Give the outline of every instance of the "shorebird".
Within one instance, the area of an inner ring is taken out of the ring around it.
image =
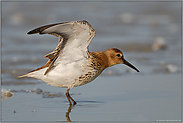
[[[56,48],[50,53],[43,57],[49,59],[47,63],[43,66],[31,71],[24,75],[18,77],[30,77],[42,80],[43,81],[52,86],[67,88],[67,90],[65,94],[68,100],[70,105],[75,105],[76,101],[70,96],[69,91],[71,88],[79,86],[84,85],[92,81],[101,74],[103,70],[111,66],[118,64],[124,64],[130,67],[138,72],[140,71],[125,59],[123,53],[119,49],[113,48],[109,49],[105,51],[89,52],[88,48],[91,41],[95,35],[95,31],[92,27],[87,21],[83,20],[84,21],[75,21],[60,23],[52,24],[36,28],[26,34],[48,34],[53,35],[59,38],[58,44]]]

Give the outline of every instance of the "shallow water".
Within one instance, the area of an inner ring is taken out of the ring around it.
[[[17,76],[25,73],[31,70],[41,66],[48,60],[42,57],[50,52],[56,47],[58,39],[52,36],[46,35],[42,36],[38,35],[26,35],[27,32],[36,27],[51,23],[85,19],[90,22],[96,32],[96,34],[89,48],[92,51],[105,50],[112,47],[116,47],[122,50],[126,59],[139,69],[141,73],[137,73],[124,65],[118,65],[108,68],[98,78],[88,85],[71,89],[72,96],[79,103],[72,108],[69,114],[71,121],[156,121],[161,120],[180,121],[181,117],[181,4],[178,2],[2,2],[2,38],[1,47],[2,57],[1,61],[2,65],[1,72],[2,88],[11,90],[14,94],[11,98],[6,98],[1,101],[2,115],[1,121],[67,121],[66,113],[69,108],[68,103],[64,95],[66,89],[59,88],[50,86],[39,80],[28,78],[18,79]],[[35,94],[31,92],[25,92],[38,88],[44,91],[39,94]],[[54,95],[44,97],[47,91]]]
[[[172,74],[168,76],[166,75],[149,75],[145,76],[133,75],[133,77],[125,76],[116,76],[106,77],[102,76],[98,78],[91,83],[82,87],[78,87],[71,90],[72,96],[77,102],[78,104],[73,107],[69,115],[72,121],[146,121],[169,120],[180,120],[181,106],[181,79],[180,74]],[[68,109],[69,108],[68,103],[65,97],[43,98],[41,94],[37,94],[22,92],[17,92],[14,96],[6,100],[2,100],[2,115],[3,121],[67,121],[65,116]],[[29,89],[30,87],[35,88],[39,88],[44,90],[51,91],[56,93],[60,92],[63,93],[67,89],[62,89],[57,87],[53,87],[49,86],[42,82],[42,83],[35,86],[31,85],[25,86],[15,86],[14,89],[22,88]],[[13,88],[13,86],[9,86],[9,88]]]

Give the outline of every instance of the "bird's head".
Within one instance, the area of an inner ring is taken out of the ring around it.
[[[120,50],[115,48],[110,48],[112,49],[109,49],[105,51],[104,52],[108,58],[109,66],[112,66],[118,64],[124,64],[130,67],[138,72],[139,72],[139,70],[126,60],[125,59],[123,54]]]

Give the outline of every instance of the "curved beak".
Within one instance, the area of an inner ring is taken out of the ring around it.
[[[122,59],[123,61],[125,65],[126,65],[132,68],[138,72],[139,72],[139,70],[126,60],[123,58]]]

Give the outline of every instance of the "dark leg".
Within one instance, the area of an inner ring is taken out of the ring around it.
[[[70,105],[72,105],[72,104],[69,97],[70,96],[69,93],[69,88],[68,88],[65,94],[68,100]]]
[[[72,102],[73,102],[73,105],[76,105],[77,103],[74,101],[74,99],[70,96],[69,91],[71,89],[68,87],[67,90],[65,94],[66,94],[66,96],[68,100],[70,105],[72,105]],[[71,101],[73,101],[71,102]]]

